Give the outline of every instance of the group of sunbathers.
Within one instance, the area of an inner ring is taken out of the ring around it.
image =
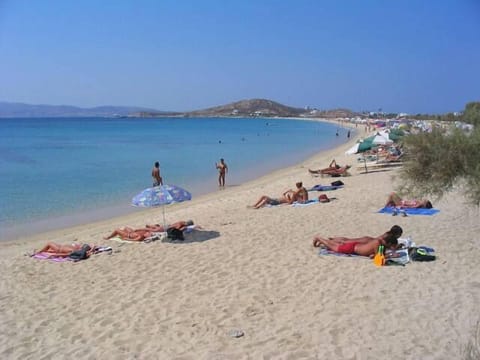
[[[277,205],[286,203],[291,204],[295,202],[302,203],[306,203],[308,200],[308,192],[304,186],[302,182],[296,182],[296,190],[290,189],[283,193],[281,197],[277,198],[273,198],[266,195],[261,196],[257,202],[252,206],[248,206],[251,208],[258,209],[267,205]]]
[[[165,226],[158,224],[151,225],[147,224],[144,228],[134,229],[130,227],[124,227],[116,229],[108,236],[104,237],[105,240],[110,239],[114,237],[118,237],[123,240],[136,241],[143,241],[155,235],[155,233],[164,232]],[[72,253],[81,249],[85,244],[76,243],[69,245],[63,245],[52,242],[48,242],[42,249],[35,251],[33,255],[41,253],[49,257],[69,257]],[[167,226],[166,229],[176,229],[183,232],[190,227],[195,226],[193,220],[188,220],[186,221],[179,221]],[[96,252],[98,247],[93,245],[89,245],[89,249],[86,253],[87,257]]]
[[[314,237],[313,243],[314,247],[324,246],[328,249],[339,253],[348,254],[353,254],[373,257],[377,251],[379,246],[383,245],[385,249],[396,250],[398,247],[398,238],[402,235],[403,231],[401,227],[395,224],[390,230],[380,236],[374,237],[366,236],[357,238],[335,237],[324,238],[319,236]],[[424,199],[420,200],[405,200],[395,193],[391,193],[387,200],[386,206],[390,206],[403,209],[408,208],[432,208],[432,203],[428,200]]]
[[[333,251],[346,254],[354,254],[368,256],[373,256],[380,245],[384,245],[386,249],[396,249],[398,244],[398,239],[402,233],[401,226],[395,225],[388,231],[380,236],[374,237],[367,236],[356,238],[336,237],[324,238],[317,235],[312,242],[315,247],[324,246]],[[125,227],[116,229],[108,236],[104,237],[106,240],[114,237],[118,237],[123,240],[136,241],[144,241],[159,233],[164,232],[169,229],[176,229],[183,232],[189,227],[194,226],[194,222],[191,219],[186,221],[179,221],[165,227],[159,224],[147,225],[143,228],[136,229],[129,227]],[[291,204],[295,202],[302,203],[306,203],[309,199],[307,190],[303,186],[303,182],[296,182],[296,190],[289,189],[278,198],[272,198],[264,194],[251,208],[258,209],[267,205]],[[385,206],[402,209],[409,208],[432,208],[432,204],[428,199],[416,200],[408,200],[402,199],[397,193],[393,192],[389,196]],[[83,244],[62,245],[51,242],[34,254],[42,253],[52,257],[68,257],[71,253],[82,249]],[[327,169],[317,170],[322,173],[328,173],[329,170],[340,169],[334,159]],[[89,246],[87,256],[95,252],[96,246]]]
[[[134,229],[129,227],[125,227],[116,229],[108,236],[103,239],[110,239],[114,237],[118,237],[124,240],[137,241],[143,241],[148,238],[152,237],[156,233],[162,232],[166,231],[164,225],[157,224],[151,225],[147,224],[145,228]],[[175,223],[171,224],[166,227],[168,231],[168,229],[175,229],[183,231],[189,226],[195,225],[191,219],[186,221],[179,221]]]

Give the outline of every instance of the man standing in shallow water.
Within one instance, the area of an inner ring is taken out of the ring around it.
[[[155,162],[154,166],[152,170],[153,186],[153,187],[163,185],[163,180],[160,174],[159,162]]]
[[[221,158],[220,161],[220,163],[215,163],[216,168],[219,172],[218,183],[219,181],[219,186],[224,187],[225,185],[225,178],[226,174],[228,171],[228,167],[223,158]]]

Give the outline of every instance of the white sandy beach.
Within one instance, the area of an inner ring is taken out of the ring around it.
[[[480,288],[480,214],[478,209],[466,207],[461,197],[455,192],[433,205],[441,211],[435,216],[391,216],[377,213],[392,190],[395,170],[360,173],[352,166],[352,176],[339,178],[345,183],[345,188],[327,194],[337,200],[303,207],[285,205],[255,210],[246,208],[264,194],[278,196],[301,179],[307,188],[317,184],[328,184],[338,178],[312,178],[306,169],[326,167],[333,157],[341,164],[355,164],[356,156],[344,156],[347,145],[321,153],[299,164],[239,186],[235,186],[167,208],[167,222],[191,218],[205,229],[187,234],[185,243],[160,242],[132,244],[103,240],[114,228],[126,225],[137,227],[162,221],[162,209],[153,209],[131,215],[53,232],[1,244],[0,273],[0,359],[383,359],[458,359],[472,337],[479,318]],[[437,261],[376,268],[369,259],[320,256],[312,244],[314,234],[354,236],[381,234],[397,223],[418,244],[436,248]],[[29,258],[24,253],[39,248],[48,241],[60,243],[82,242],[112,246],[114,254],[99,254],[78,263],[57,263]],[[236,339],[228,334],[232,330],[241,330],[245,335]],[[320,193],[310,192],[312,198]]]

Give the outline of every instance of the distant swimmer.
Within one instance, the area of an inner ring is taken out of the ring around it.
[[[216,168],[219,172],[218,180],[219,184],[219,186],[224,187],[225,185],[225,178],[226,174],[228,171],[228,167],[223,158],[221,158],[220,161],[220,163],[215,163],[215,166]]]
[[[153,187],[163,185],[163,180],[161,176],[160,175],[160,171],[159,162],[155,162],[154,166],[152,170]]]

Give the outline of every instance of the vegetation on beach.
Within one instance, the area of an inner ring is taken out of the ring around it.
[[[466,346],[464,350],[464,359],[467,360],[476,360],[480,359],[480,321],[478,321],[475,328],[472,338]]]
[[[441,129],[434,128],[432,132],[406,137],[404,141],[404,147],[410,156],[401,172],[401,183],[398,190],[403,193],[413,196],[431,196],[438,199],[455,187],[461,187],[466,198],[469,203],[478,206],[480,205],[480,102],[467,104],[462,119],[476,127],[468,133],[453,127],[446,132]]]

